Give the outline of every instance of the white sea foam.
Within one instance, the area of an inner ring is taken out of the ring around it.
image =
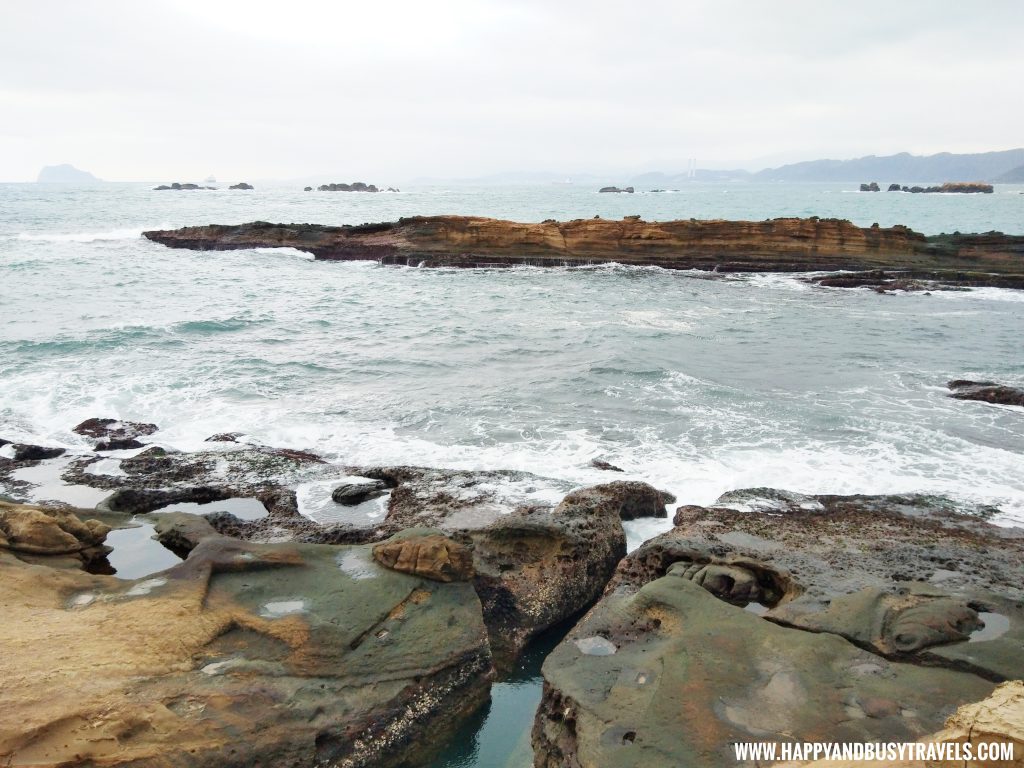
[[[48,233],[21,233],[17,235],[18,240],[33,242],[68,243],[89,243],[111,241],[141,239],[143,229],[116,229],[103,232]]]

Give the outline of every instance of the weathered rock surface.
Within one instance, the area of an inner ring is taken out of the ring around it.
[[[980,744],[1012,745],[1014,759],[1007,761],[997,759],[943,760],[924,759],[855,761],[837,760],[794,763],[775,763],[777,768],[800,765],[810,768],[985,768],[1009,768],[1021,765],[1024,760],[1024,682],[1014,681],[999,685],[984,701],[963,705],[947,721],[943,730],[919,741],[925,746],[932,744],[972,745],[972,755],[980,755]]]
[[[78,765],[237,768],[256,766],[394,766],[416,760],[486,697],[493,670],[479,602],[469,583],[441,583],[386,569],[375,564],[368,547],[253,544],[207,535],[180,565],[138,582],[26,564],[0,550],[0,607],[4,616],[4,652],[0,657],[5,702],[0,711],[0,752],[14,765],[53,766]]]
[[[614,221],[597,218],[563,222],[521,223],[476,217],[433,216],[406,218],[390,223],[335,227],[309,224],[275,224],[261,222],[239,225],[213,225],[143,233],[150,239],[171,247],[211,250],[285,246],[297,248],[325,260],[376,260],[385,263],[412,263],[430,266],[496,266],[526,263],[542,265],[586,264],[606,261],[671,268],[728,271],[813,271],[891,269],[930,271],[958,281],[961,272],[981,286],[990,272],[1002,280],[1012,275],[1024,286],[1024,237],[1000,234],[924,236],[904,227],[858,227],[846,220],[782,218],[756,222],[747,221],[695,220],[648,222],[632,218]]]
[[[81,520],[75,513],[63,508],[11,503],[0,501],[0,549],[31,555],[58,555],[81,554],[86,561],[105,553],[107,549],[102,546],[110,527],[95,519]]]
[[[602,599],[544,663],[545,693],[533,731],[537,766],[620,766],[735,765],[732,741],[908,741],[934,733],[958,706],[988,696],[996,682],[1024,676],[1024,530],[993,527],[978,515],[959,514],[952,503],[929,497],[812,497],[763,489],[728,494],[713,507],[679,507],[673,530],[646,543],[621,562]]]
[[[408,529],[372,547],[375,560],[390,569],[444,582],[471,580],[474,574],[472,553],[468,548],[436,531],[429,529]]]
[[[952,380],[947,385],[951,392],[950,397],[962,400],[972,400],[1004,405],[1024,406],[1024,389],[1002,385],[988,381]]]

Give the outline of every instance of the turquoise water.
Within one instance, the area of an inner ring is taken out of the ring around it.
[[[1005,187],[993,195],[915,195],[854,192],[840,185],[693,184],[677,194],[603,195],[578,187],[432,188],[394,194],[307,193],[283,187],[245,192],[153,192],[145,184],[78,188],[0,184],[0,437],[86,449],[69,428],[89,416],[110,416],[158,423],[155,441],[170,448],[197,449],[214,432],[240,431],[266,444],[314,450],[336,462],[526,470],[579,485],[610,479],[588,463],[597,456],[676,494],[680,503],[709,503],[727,489],[770,485],[808,493],[936,492],[1001,507],[1001,522],[1024,522],[1024,415],[1021,410],[950,400],[943,386],[949,378],[988,378],[1024,386],[1024,292],[995,289],[890,296],[812,287],[793,275],[716,275],[611,265],[574,269],[438,270],[315,261],[288,249],[198,253],[164,248],[140,237],[142,229],[255,220],[357,223],[430,213],[482,214],[522,220],[639,214],[649,219],[802,215],[841,216],[865,225],[902,223],[924,232],[992,230],[1024,233],[1024,195]],[[539,657],[529,656],[520,671],[495,686],[493,700],[437,764],[449,768],[520,765],[528,761],[528,728],[539,694]],[[663,520],[628,523],[631,546],[670,526]]]

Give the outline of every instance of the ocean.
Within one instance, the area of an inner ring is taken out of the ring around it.
[[[258,186],[254,191],[152,191],[150,184],[0,185],[0,438],[85,450],[89,443],[70,429],[92,415],[157,423],[156,443],[181,450],[198,449],[212,433],[237,431],[268,445],[312,450],[332,462],[524,470],[577,486],[633,477],[673,492],[681,504],[707,504],[727,490],[764,485],[807,493],[933,493],[997,507],[996,523],[1024,523],[1024,414],[1018,409],[949,399],[944,383],[953,378],[987,379],[1024,386],[1024,292],[991,288],[891,295],[811,286],[798,275],[715,274],[617,266],[459,270],[319,262],[290,248],[206,253],[168,249],[141,238],[144,229],[259,220],[353,225],[419,214],[473,214],[525,221],[639,214],[647,220],[697,218],[843,217],[863,226],[903,224],[927,234],[995,230],[1024,235],[1024,187],[999,186],[993,195],[860,193],[850,184],[689,184],[678,192],[614,195],[577,185],[405,188],[399,193],[302,192],[301,185]],[[525,738],[484,717],[443,765],[480,766]],[[527,727],[538,693],[537,659],[527,674],[495,688],[494,712],[510,705]],[[630,547],[671,526],[669,520],[629,522]],[[613,476],[589,465],[596,457],[627,471]],[[37,491],[45,499],[61,493],[51,485]]]

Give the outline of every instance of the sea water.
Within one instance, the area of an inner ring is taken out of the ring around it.
[[[526,221],[640,214],[644,219],[838,216],[864,226],[904,224],[927,234],[995,230],[1024,235],[1024,188],[999,186],[993,195],[858,193],[851,184],[686,184],[676,193],[606,195],[584,186],[428,187],[379,194],[303,192],[298,185],[259,186],[255,191],[151,191],[151,185],[0,185],[0,437],[82,450],[90,444],[70,427],[93,415],[156,422],[162,430],[151,439],[171,448],[198,449],[212,433],[239,431],[264,444],[310,450],[343,464],[411,464],[455,468],[524,470],[555,479],[565,488],[625,477],[645,480],[678,496],[679,503],[708,504],[726,490],[764,485],[807,493],[935,493],[999,508],[998,523],[1024,523],[1024,410],[947,398],[946,380],[971,377],[1024,386],[1024,292],[989,288],[890,295],[811,286],[798,275],[727,275],[618,266],[460,270],[320,262],[289,248],[204,253],[169,249],[141,238],[143,229],[258,220],[354,225],[418,214],[476,214]],[[450,759],[450,765],[490,765],[509,745],[489,738],[485,721],[474,748]],[[669,520],[630,522],[630,547],[670,526]],[[508,688],[519,702],[539,698],[536,670]],[[590,467],[596,457],[625,469],[621,476]],[[505,711],[500,686],[492,713]]]

